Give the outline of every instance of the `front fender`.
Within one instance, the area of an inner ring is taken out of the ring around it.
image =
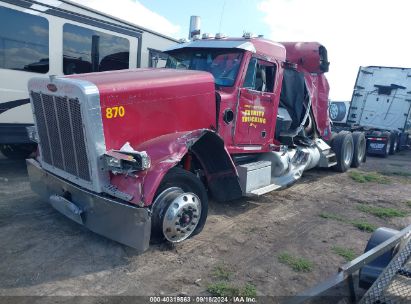
[[[212,131],[204,129],[199,130],[174,133],[165,135],[145,142],[138,147],[137,150],[142,151],[146,151],[151,160],[151,167],[147,172],[144,181],[142,196],[145,206],[151,205],[155,194],[159,185],[167,172],[178,163],[179,163],[186,154],[192,145],[205,134]]]
[[[142,206],[148,206],[152,204],[155,193],[165,174],[181,160],[193,144],[205,134],[212,131],[204,129],[199,130],[173,133],[164,135],[145,142],[133,148],[138,151],[146,151],[149,156],[151,161],[151,165],[149,169],[139,173],[135,176],[115,175],[111,175],[111,183],[121,191],[132,195],[133,199],[129,202]]]

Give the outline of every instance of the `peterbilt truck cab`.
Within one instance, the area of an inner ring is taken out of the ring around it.
[[[297,42],[277,43],[261,38],[241,38],[201,39],[176,45],[165,52],[169,55],[165,69],[141,69],[33,79],[28,84],[36,125],[30,132],[30,137],[39,143],[38,158],[27,160],[31,188],[50,202],[53,207],[73,220],[100,234],[141,251],[147,249],[150,241],[181,242],[201,232],[206,222],[209,196],[216,202],[234,200],[244,196],[258,196],[290,185],[298,180],[304,171],[316,167],[333,167],[344,173],[350,166],[358,167],[365,157],[365,134],[344,132],[332,135],[328,115],[328,83],[324,74],[328,69],[329,64],[325,47],[316,42]]]

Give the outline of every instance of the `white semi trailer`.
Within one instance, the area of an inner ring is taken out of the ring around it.
[[[353,93],[349,108],[345,110],[346,114],[342,113],[347,104],[343,102],[339,102],[335,101],[330,103],[330,116],[334,123],[335,128],[348,128],[352,130],[356,129],[365,131],[367,140],[367,150],[368,154],[377,154],[385,156],[385,157],[409,146],[411,138],[411,68],[402,68],[375,66],[369,66],[367,67],[360,67],[355,84]]]

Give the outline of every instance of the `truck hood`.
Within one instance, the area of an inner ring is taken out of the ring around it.
[[[67,78],[86,81],[96,86],[99,93],[106,149],[119,149],[125,142],[129,142],[133,146],[137,146],[141,143],[159,136],[176,132],[187,131],[208,128],[215,128],[215,93],[213,76],[209,73],[197,71],[166,69],[134,69],[112,72],[94,73],[68,76]]]

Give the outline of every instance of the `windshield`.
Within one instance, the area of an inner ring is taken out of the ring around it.
[[[169,53],[169,57],[166,66],[167,68],[182,69],[197,70],[206,71],[212,73],[215,79],[215,83],[220,86],[233,86],[238,72],[242,57],[243,51],[239,50],[225,49],[181,49]]]

